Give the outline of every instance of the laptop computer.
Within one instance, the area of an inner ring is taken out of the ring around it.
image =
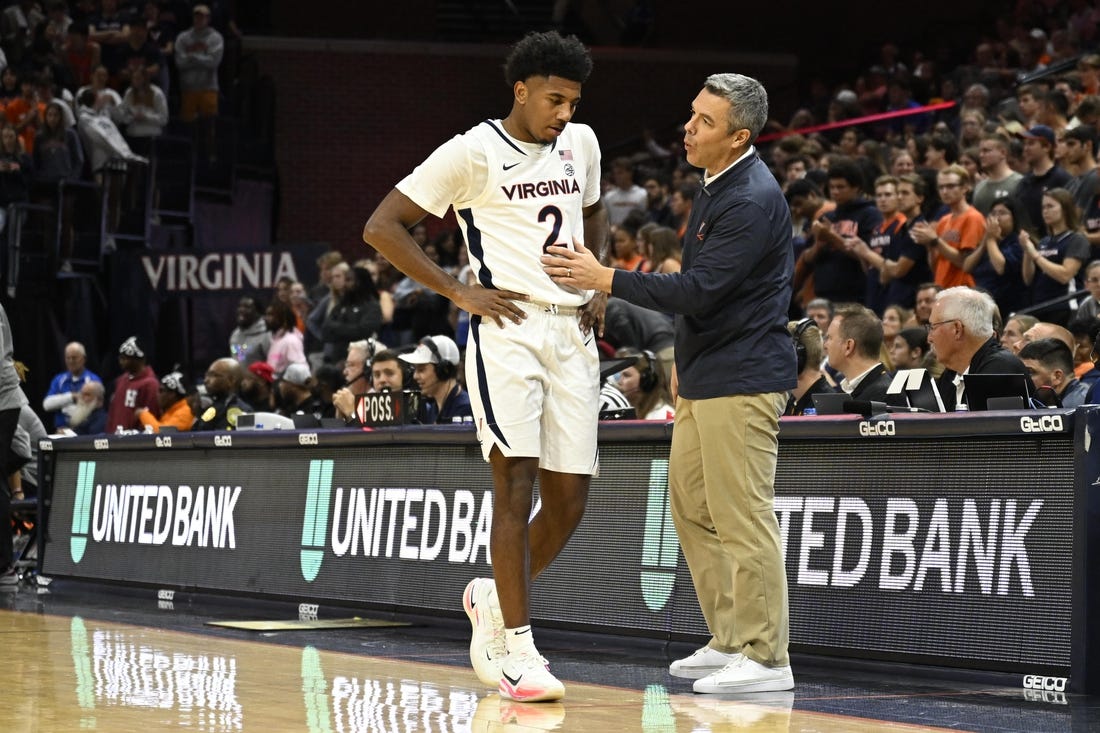
[[[982,411],[992,409],[1029,409],[1031,405],[1032,389],[1032,381],[1029,375],[1012,373],[1012,374],[963,374],[966,403],[970,411]],[[990,405],[990,400],[995,400],[994,405]]]
[[[834,393],[816,393],[812,395],[812,399],[817,415],[828,415],[847,414],[847,410],[843,409],[844,403],[852,399],[848,393],[844,392],[838,392]]]

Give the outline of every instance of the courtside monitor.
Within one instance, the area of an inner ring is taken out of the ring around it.
[[[1027,374],[963,374],[966,403],[969,411],[982,411],[990,409],[1029,409],[1032,392],[1031,378]],[[997,400],[996,408],[991,408],[988,404],[990,400]],[[1009,400],[1003,400],[997,398],[1017,398]]]

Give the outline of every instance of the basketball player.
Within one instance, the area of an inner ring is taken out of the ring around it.
[[[367,222],[363,238],[403,272],[472,313],[466,359],[466,373],[477,433],[494,480],[494,505],[490,546],[495,580],[475,579],[467,586],[462,601],[473,625],[471,660],[480,679],[508,698],[525,701],[560,699],[565,691],[535,647],[529,620],[529,584],[558,555],[582,518],[590,479],[598,467],[596,443],[599,367],[593,328],[599,328],[607,297],[555,284],[542,270],[539,257],[547,246],[586,242],[602,254],[607,238],[607,215],[600,202],[600,148],[590,127],[570,123],[592,64],[586,48],[575,38],[550,32],[529,34],[515,45],[505,64],[506,80],[513,92],[513,106],[506,119],[486,121],[443,144],[385,198]],[[407,232],[428,213],[441,217],[452,205],[464,235],[477,285],[465,285],[432,263]],[[540,487],[541,508],[528,526],[536,477]]]

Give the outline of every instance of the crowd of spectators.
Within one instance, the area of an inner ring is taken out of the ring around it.
[[[1092,400],[1094,348],[1100,324],[1100,192],[1097,153],[1100,118],[1100,54],[1094,53],[1100,11],[1082,2],[1035,14],[1034,4],[1023,2],[974,45],[965,63],[948,68],[918,52],[904,53],[888,42],[864,72],[833,89],[816,83],[788,122],[774,120],[756,147],[784,188],[790,208],[796,261],[789,316],[793,347],[799,352],[800,377],[787,414],[812,414],[814,393],[843,391],[862,400],[880,400],[898,369],[923,369],[937,379],[945,410],[966,404],[962,374],[995,367],[1028,374],[1050,404],[1073,405]],[[425,391],[423,421],[463,419],[461,367],[470,317],[374,255],[352,262],[334,250],[319,258],[319,283],[282,282],[274,293],[242,297],[226,356],[208,367],[202,390],[184,389],[185,377],[160,382],[161,400],[148,387],[142,415],[117,417],[110,397],[105,431],[146,429],[183,398],[197,427],[226,427],[242,410],[271,411],[356,423],[355,397],[366,392],[420,388]],[[702,178],[684,159],[678,133],[665,145],[647,134],[643,148],[615,156],[606,163],[605,203],[612,226],[608,243],[593,243],[615,267],[653,272],[680,270],[680,244]],[[671,317],[611,300],[600,345],[604,357],[622,365],[603,384],[604,407],[632,409],[635,417],[668,420],[673,416],[670,382],[673,360]],[[98,104],[120,106],[111,91],[139,96],[153,110],[159,98],[144,91],[167,83],[173,25],[164,23],[165,6],[146,2],[141,11],[151,42],[163,51],[95,73],[109,37],[70,32],[61,57],[74,83],[89,86]],[[411,233],[431,260],[467,282],[473,275],[457,229],[444,225],[434,233],[421,223]],[[47,402],[62,429],[89,382],[70,367],[65,405]],[[15,105],[24,75],[2,75],[0,85]],[[143,372],[131,363],[114,389],[132,390]],[[136,59],[132,33],[116,52]],[[0,134],[0,185],[8,148]],[[202,112],[207,95],[187,103]]]

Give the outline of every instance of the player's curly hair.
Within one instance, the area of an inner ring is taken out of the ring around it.
[[[575,35],[563,36],[556,31],[530,32],[514,45],[504,64],[506,82],[511,87],[518,81],[524,81],[533,76],[555,76],[581,83],[586,81],[592,69],[592,61],[587,49]]]

